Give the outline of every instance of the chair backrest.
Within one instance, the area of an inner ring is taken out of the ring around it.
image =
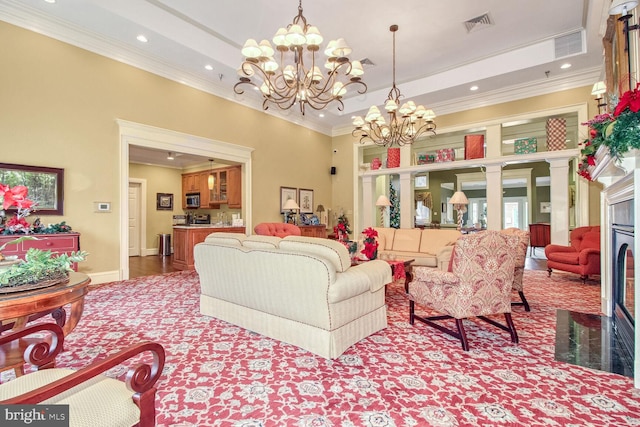
[[[518,291],[523,291],[523,275],[525,266],[527,249],[529,244],[530,236],[530,232],[528,231],[513,227],[501,230],[501,233],[505,235],[512,235],[518,237],[519,241],[516,252],[517,257],[516,260],[516,264],[514,272],[514,277],[513,288]]]
[[[594,232],[600,234],[600,226],[585,226],[583,227],[578,227],[570,232],[570,239],[571,245],[575,250],[579,252],[583,247],[583,239],[586,233]],[[600,248],[599,241],[599,237],[598,239],[598,243],[597,247]],[[593,238],[589,239],[592,240]]]
[[[290,235],[301,236],[301,231],[299,227],[293,224],[283,223],[259,223],[254,228],[254,232],[259,235],[273,236],[280,237],[285,237]]]
[[[464,282],[473,283],[479,288],[487,284],[499,287],[500,292],[505,295],[509,305],[517,256],[513,248],[518,246],[520,241],[518,236],[506,235],[496,231],[487,230],[479,233],[474,233],[461,236],[456,242],[453,255],[452,272]]]

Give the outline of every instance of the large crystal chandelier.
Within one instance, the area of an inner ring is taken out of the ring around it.
[[[377,106],[370,107],[364,119],[360,116],[355,117],[353,121],[354,128],[352,135],[360,138],[361,144],[370,141],[378,145],[389,147],[394,145],[403,146],[414,142],[426,132],[430,132],[435,135],[436,124],[432,120],[436,117],[432,109],[427,109],[422,105],[417,105],[412,101],[406,102],[400,106],[400,100],[403,96],[396,85],[395,64],[395,34],[398,29],[398,25],[391,25],[390,30],[393,34],[393,84],[384,107],[390,117],[388,125]]]
[[[346,94],[348,86],[355,84],[359,85],[358,93],[365,93],[368,87],[360,79],[364,72],[361,63],[357,61],[350,61],[348,57],[352,50],[342,38],[330,41],[323,52],[328,58],[324,65],[327,70],[325,77],[317,64],[321,61],[319,53],[323,39],[317,27],[307,24],[300,1],[298,8],[298,14],[286,28],[279,28],[272,40],[279,55],[279,63],[274,58],[275,50],[268,40],[262,40],[259,44],[253,39],[248,39],[242,49],[245,59],[239,70],[240,80],[234,87],[236,94],[243,94],[244,90],[240,86],[246,84],[259,88],[264,98],[263,107],[266,111],[272,103],[284,110],[291,108],[297,102],[303,115],[307,106],[319,111],[335,100],[338,104],[338,110],[343,111],[342,97]],[[307,68],[304,60],[311,64]]]

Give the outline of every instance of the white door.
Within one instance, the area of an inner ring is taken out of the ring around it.
[[[129,217],[128,221],[129,231],[129,256],[140,256],[141,239],[140,220],[140,204],[141,184],[137,183],[131,183],[130,181],[128,192],[129,193],[128,200],[128,211]]]

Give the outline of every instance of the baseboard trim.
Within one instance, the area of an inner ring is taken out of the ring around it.
[[[91,279],[91,285],[95,285],[105,283],[121,280],[120,279],[119,273],[116,269],[115,271],[111,271],[87,274]]]

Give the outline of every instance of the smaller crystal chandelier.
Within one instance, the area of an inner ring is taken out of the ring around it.
[[[401,92],[396,85],[395,76],[395,34],[398,29],[398,25],[391,25],[390,30],[393,34],[393,83],[384,107],[389,115],[389,123],[386,122],[377,106],[370,107],[364,119],[358,115],[353,121],[354,128],[352,135],[360,138],[360,143],[371,141],[378,145],[389,147],[394,145],[401,146],[412,143],[426,132],[430,132],[435,135],[436,124],[432,120],[436,117],[432,109],[427,109],[422,105],[416,106],[412,100],[400,105]]]
[[[317,27],[307,24],[300,1],[298,8],[298,14],[286,28],[280,28],[272,39],[279,54],[279,64],[274,58],[275,51],[268,40],[262,40],[259,44],[253,39],[248,39],[242,49],[245,59],[238,71],[240,77],[233,90],[238,94],[243,94],[244,90],[240,86],[246,84],[252,85],[260,90],[264,99],[263,104],[264,111],[273,103],[285,111],[298,103],[303,116],[307,106],[319,111],[335,100],[338,104],[338,110],[342,111],[344,106],[341,98],[346,94],[348,86],[355,84],[361,86],[357,93],[364,94],[368,87],[360,80],[364,72],[360,61],[350,61],[348,57],[352,50],[342,38],[330,41],[323,52],[328,58],[324,66],[328,71],[325,78],[316,61],[323,39]],[[284,65],[287,52],[292,52],[292,63]],[[305,66],[305,58],[310,61],[310,66]],[[345,82],[340,81],[342,71]]]

